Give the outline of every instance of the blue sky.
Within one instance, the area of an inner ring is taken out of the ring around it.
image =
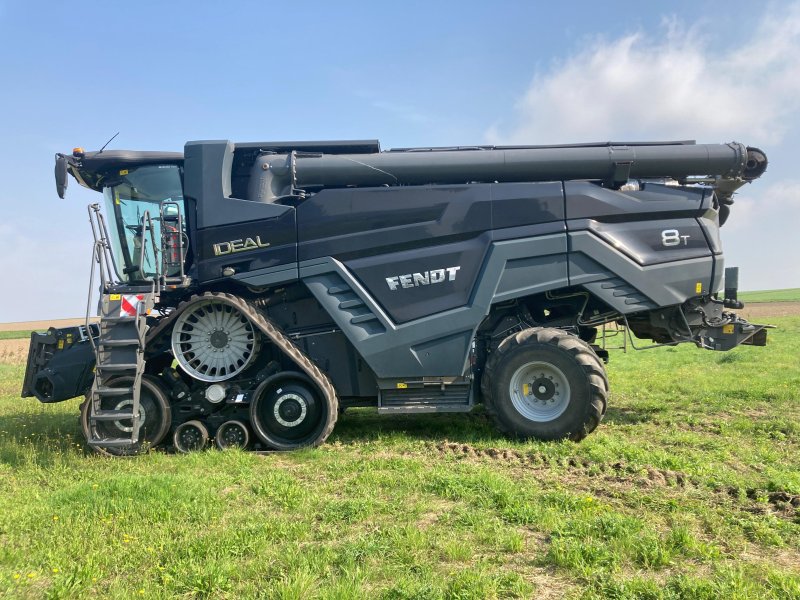
[[[0,321],[71,317],[84,312],[91,242],[84,206],[100,197],[72,183],[65,201],[57,199],[52,178],[53,154],[77,146],[95,150],[119,130],[113,149],[181,150],[186,140],[223,138],[238,141],[293,139],[378,138],[384,147],[420,145],[695,138],[703,142],[740,141],[765,148],[771,161],[768,174],[741,192],[723,236],[728,263],[742,266],[741,286],[750,289],[800,286],[796,228],[800,218],[800,155],[793,140],[800,134],[800,6],[792,1],[760,5],[750,2],[588,3],[482,2],[137,2],[25,3],[0,1],[0,199],[4,217],[0,222],[0,267],[10,293],[0,294]]]

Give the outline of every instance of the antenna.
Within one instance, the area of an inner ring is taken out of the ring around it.
[[[118,136],[120,132],[119,131],[111,137],[102,147],[98,152],[97,154],[99,154],[103,152],[103,151],[110,143],[114,139]]]

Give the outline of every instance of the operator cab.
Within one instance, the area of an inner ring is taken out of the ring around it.
[[[67,174],[72,174],[81,185],[103,194],[114,271],[120,284],[134,284],[151,281],[158,276],[176,284],[183,281],[188,241],[185,218],[186,213],[183,192],[183,155],[179,153],[114,151],[86,152],[77,147],[71,155],[56,154],[56,174],[57,192],[63,199],[67,185]]]
[[[145,217],[148,212],[153,228],[152,237],[160,247],[162,238],[166,241],[164,252],[169,253],[172,248],[177,246],[178,240],[171,239],[178,235],[185,235],[184,226],[179,223],[181,215],[185,214],[182,186],[182,167],[172,164],[158,164],[120,169],[117,176],[113,176],[105,180],[103,190],[113,252],[118,262],[120,280],[129,283],[136,280],[147,280],[162,272],[167,276],[175,276],[180,269],[175,257],[166,257],[166,270],[157,264],[157,257],[153,250]]]

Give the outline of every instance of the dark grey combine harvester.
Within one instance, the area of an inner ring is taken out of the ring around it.
[[[728,350],[740,344],[765,345],[766,329],[737,318],[735,270],[727,270],[724,296],[720,227],[728,216],[734,191],[763,174],[768,161],[762,151],[739,144],[700,145],[692,142],[613,143],[555,146],[413,148],[380,152],[378,141],[232,143],[227,141],[187,142],[184,153],[105,151],[56,155],[56,184],[63,198],[69,173],[82,185],[104,194],[105,212],[95,203],[88,208],[94,236],[90,293],[100,279],[100,322],[87,325],[33,334],[22,394],[50,403],[86,394],[80,421],[90,447],[110,454],[132,454],[165,441],[181,452],[201,448],[213,437],[218,445],[287,450],[324,443],[344,407],[376,405],[380,413],[467,412],[480,402],[502,431],[523,438],[580,440],[598,426],[606,410],[608,386],[597,328],[612,322],[658,345],[690,342],[707,349]]]

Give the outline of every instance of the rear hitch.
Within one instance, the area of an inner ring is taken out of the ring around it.
[[[683,311],[686,317],[686,322],[692,332],[693,341],[702,348],[720,351],[727,351],[739,345],[765,346],[767,342],[767,329],[775,327],[771,325],[752,324],[735,313],[722,310],[730,305],[727,302],[709,298],[705,300],[695,299],[686,303]],[[735,297],[731,300],[743,306]]]

